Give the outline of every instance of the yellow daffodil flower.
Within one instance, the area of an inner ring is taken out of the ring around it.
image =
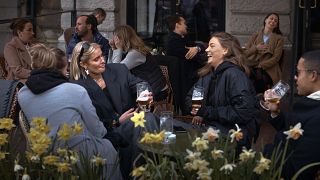
[[[1,118],[0,121],[0,129],[3,129],[10,130],[14,127],[17,127],[13,124],[13,120],[9,118]]]
[[[186,148],[186,152],[189,154],[184,158],[187,159],[190,161],[193,161],[200,158],[201,154],[201,152],[192,152],[191,150],[187,149]]]
[[[57,163],[55,164],[57,167],[58,172],[65,173],[71,170],[71,167],[69,163]]]
[[[241,141],[239,140],[243,139],[243,133],[241,132],[241,128],[239,128],[239,127],[236,123],[235,125],[237,129],[237,130],[232,129],[228,132],[232,134],[230,136],[231,140],[231,144],[234,140],[235,138],[236,140],[237,141]]]
[[[73,132],[71,127],[67,124],[63,124],[62,128],[59,130],[57,134],[58,134],[58,138],[59,140],[63,139],[65,141],[69,140],[72,136],[74,134],[72,134]]]
[[[49,145],[45,144],[32,144],[31,146],[31,150],[35,153],[40,156],[41,155],[46,152],[46,151],[49,147]]]
[[[193,169],[193,164],[189,162],[187,164],[186,162],[183,168],[189,171],[192,171]]]
[[[50,132],[50,127],[48,125],[44,124],[41,124],[35,128],[39,130],[39,132],[47,134]]]
[[[141,126],[141,127],[145,127],[144,123],[146,122],[144,118],[145,114],[144,115],[144,111],[142,111],[138,113],[134,112],[134,115],[131,119],[132,122],[134,122],[134,126],[136,127]]]
[[[138,177],[142,175],[146,170],[143,166],[138,166],[140,167],[135,167],[131,173],[132,176],[134,177]]]
[[[31,122],[31,126],[36,127],[43,126],[41,125],[46,125],[47,123],[47,122],[46,118],[40,117],[34,117]]]
[[[43,161],[44,159],[43,164],[48,165],[54,165],[59,162],[59,157],[54,155],[47,155],[49,156],[45,156],[43,159]]]
[[[83,132],[83,128],[81,123],[79,123],[75,122],[73,126],[73,131],[74,129],[75,134],[79,135],[80,134]]]
[[[195,141],[193,142],[192,143],[192,147],[196,147],[196,150],[200,152],[204,151],[204,150],[208,149],[208,140],[200,139],[202,138],[197,137]]]
[[[205,160],[199,159],[195,159],[193,162],[193,166],[194,170],[199,170],[205,168],[207,168],[209,164],[210,163]]]
[[[239,156],[239,159],[243,162],[250,160],[248,159],[253,159],[255,157],[255,153],[252,149],[248,150],[245,148],[243,148],[242,152]]]
[[[294,127],[289,130],[284,132],[284,135],[285,133],[287,135],[287,139],[291,139],[289,138],[296,140],[301,136],[302,136],[304,131],[305,130],[301,129],[301,123],[299,123],[301,122],[297,123]]]
[[[217,151],[216,146],[212,152],[211,150],[211,155],[214,160],[218,159],[219,158],[223,158],[223,151],[222,150],[218,150]]]
[[[258,162],[257,166],[255,167],[253,171],[257,174],[262,174],[265,170],[269,170],[270,166],[271,160],[264,158],[265,157],[261,154],[263,153],[260,153],[261,158],[260,159]]]
[[[220,169],[220,171],[224,171],[224,174],[230,174],[236,166],[236,165],[232,163],[228,164],[227,158],[226,160],[225,158],[225,163]]]
[[[64,148],[59,148],[58,147],[57,152],[59,155],[60,156],[65,157],[63,156],[68,156],[68,150]]]
[[[203,136],[202,138],[208,140],[210,142],[214,142],[217,138],[218,140],[219,136],[220,130],[216,130],[211,127],[209,127],[207,131],[208,132],[203,133],[202,132]]]
[[[96,166],[102,166],[106,164],[106,159],[103,158],[98,155],[96,157],[95,154],[91,160],[91,164],[92,163]]]
[[[0,134],[0,146],[3,145],[8,142],[7,140],[8,134]]]
[[[213,179],[211,177],[211,175],[213,171],[213,169],[205,167],[206,168],[202,168],[198,170],[200,171],[197,171],[198,177],[200,180],[209,180]]]

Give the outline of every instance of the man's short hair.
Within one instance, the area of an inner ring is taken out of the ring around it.
[[[96,8],[96,10],[95,8],[92,14],[95,16],[99,14],[104,17],[106,17],[106,13],[104,9],[100,8]]]
[[[98,31],[97,26],[98,25],[97,20],[94,15],[80,15],[80,17],[83,16],[87,17],[86,22],[84,23],[89,24],[91,25],[91,29],[93,33],[97,32]]]
[[[303,54],[301,58],[305,59],[304,60],[305,66],[307,69],[311,69],[317,71],[319,74],[320,72],[320,50],[313,50],[315,51],[310,51]]]
[[[174,31],[176,23],[179,23],[181,20],[182,16],[180,15],[174,15],[167,17],[166,20],[169,31]]]

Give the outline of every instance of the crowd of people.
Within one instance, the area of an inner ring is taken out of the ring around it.
[[[127,25],[121,25],[115,28],[113,37],[109,40],[102,36],[97,27],[106,17],[106,13],[100,9],[89,15],[80,15],[77,20],[75,31],[65,53],[61,49],[48,47],[44,44],[34,43],[34,35],[31,21],[26,19],[18,19],[12,23],[10,27],[13,32],[13,39],[6,44],[4,52],[8,74],[7,79],[20,81],[26,85],[19,91],[18,98],[19,103],[28,120],[38,116],[46,117],[51,127],[50,135],[54,137],[62,123],[72,124],[80,121],[84,127],[84,133],[69,140],[69,144],[74,144],[73,148],[81,152],[85,149],[89,156],[98,151],[102,157],[109,159],[106,168],[115,168],[113,179],[130,179],[133,163],[140,151],[137,144],[142,129],[134,127],[133,122],[129,120],[138,109],[136,102],[136,84],[142,82],[148,82],[152,91],[148,96],[155,101],[160,101],[167,98],[168,87],[156,61],[150,53],[150,49],[137,34],[133,28]],[[265,17],[262,28],[249,39],[245,48],[242,48],[237,38],[227,32],[219,32],[212,34],[208,43],[198,44],[188,40],[186,23],[183,17],[179,15],[170,16],[167,20],[169,32],[165,49],[168,56],[176,56],[184,66],[184,85],[181,92],[184,104],[181,112],[193,116],[191,124],[197,125],[214,126],[226,135],[237,124],[243,132],[243,139],[239,141],[236,150],[238,155],[245,146],[248,150],[258,137],[261,119],[260,114],[261,110],[257,94],[268,94],[271,87],[281,79],[281,70],[279,64],[283,51],[284,41],[279,26],[279,14],[271,13]],[[318,106],[320,98],[320,51],[312,51],[304,54],[299,60],[295,77],[298,93],[301,97],[293,106],[293,113],[287,115],[279,109],[279,102],[264,102],[270,113],[268,120],[280,133],[276,137],[275,144],[285,141],[280,132],[300,122],[305,133],[298,141],[292,142],[289,149],[291,153],[284,167],[283,176],[287,180],[304,165],[320,161],[320,157],[317,153],[319,131],[315,128],[318,124]],[[201,86],[204,90],[204,96],[201,107],[192,106],[192,94],[194,86]],[[151,131],[158,130],[158,118],[151,113],[146,113],[147,129]],[[313,168],[305,172],[304,177],[313,177],[317,169]],[[119,155],[120,159],[119,166],[114,163]],[[106,172],[106,178],[112,176]]]

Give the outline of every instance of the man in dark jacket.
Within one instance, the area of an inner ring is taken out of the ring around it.
[[[167,18],[167,22],[168,26],[170,32],[167,38],[165,47],[167,55],[172,56],[179,58],[179,60],[183,61],[181,70],[180,79],[182,92],[175,92],[182,94],[180,100],[182,108],[183,106],[185,97],[187,93],[192,86],[198,79],[197,72],[200,67],[206,62],[206,57],[202,58],[201,54],[204,53],[204,48],[201,44],[197,45],[193,42],[189,41],[185,36],[187,35],[187,27],[185,19],[181,16],[177,15],[174,15]]]
[[[320,50],[305,53],[300,59],[297,66],[295,78],[297,86],[297,93],[303,97],[298,98],[293,106],[292,113],[286,115],[282,112],[280,112],[279,105],[266,102],[271,112],[269,119],[269,121],[279,132],[276,137],[281,141],[285,141],[285,135],[281,132],[289,130],[289,127],[301,123],[301,129],[304,129],[302,136],[296,140],[292,139],[289,140],[289,146],[287,154],[289,155],[283,170],[283,177],[286,179],[290,179],[301,168],[311,163],[320,162],[320,155],[319,151],[320,147],[320,132],[318,128],[320,128]],[[320,166],[316,166],[305,170],[297,179],[314,179],[316,173]],[[269,91],[265,91],[265,97],[267,96]]]

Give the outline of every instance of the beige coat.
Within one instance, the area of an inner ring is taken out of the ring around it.
[[[274,33],[271,34],[268,43],[269,47],[267,50],[263,51],[258,51],[256,47],[258,44],[263,43],[263,28],[262,30],[252,35],[246,46],[246,48],[245,52],[248,58],[247,59],[247,65],[248,65],[253,68],[258,66],[259,65],[266,71],[271,78],[273,82],[273,84],[277,83],[281,78],[281,72],[279,64],[279,61],[281,58],[283,51],[284,40],[282,36]]]
[[[30,74],[31,68],[31,58],[25,46],[19,38],[15,36],[16,37],[13,37],[11,41],[6,44],[4,50],[4,56],[6,64],[6,68],[8,73],[6,79],[11,80],[13,80],[17,79],[22,82],[25,83]]]

